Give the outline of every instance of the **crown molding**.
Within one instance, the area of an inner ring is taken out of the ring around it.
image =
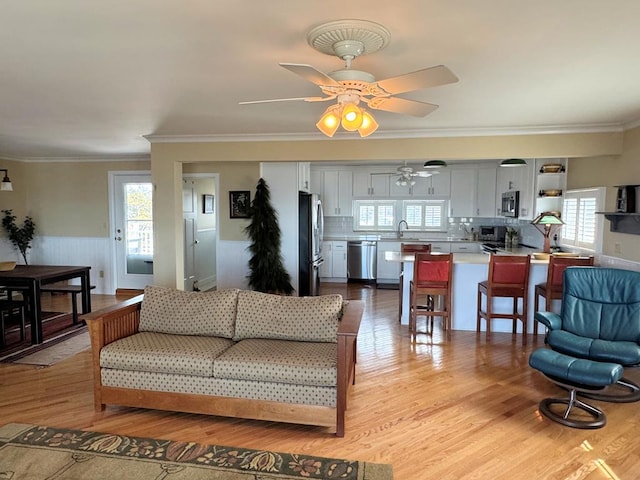
[[[150,161],[150,154],[137,154],[135,155],[120,155],[110,156],[106,155],[98,156],[93,155],[89,156],[72,156],[38,157],[15,157],[1,156],[0,160],[3,160],[26,163],[93,163],[116,162],[145,161]]]
[[[613,133],[624,132],[622,124],[593,124],[591,125],[566,125],[516,128],[508,127],[483,128],[443,129],[388,131],[377,130],[374,136],[367,138],[384,139],[456,137],[495,136],[507,136],[553,134],[602,133]],[[339,132],[331,138],[324,136],[320,132],[311,134],[260,134],[206,135],[170,135],[152,134],[143,136],[151,143],[200,143],[233,142],[284,141],[295,141],[322,140],[329,141],[337,139],[344,140],[366,140],[347,132]]]

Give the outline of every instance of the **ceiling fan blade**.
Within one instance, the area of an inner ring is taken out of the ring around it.
[[[398,94],[457,82],[458,78],[444,65],[441,65],[427,68],[410,73],[378,81],[377,85],[385,91],[391,94]]]
[[[417,171],[412,175],[422,177],[430,177],[435,173],[433,172],[421,171]]]
[[[310,65],[306,64],[280,63],[278,64],[286,69],[319,86],[340,86],[340,84],[329,76]]]
[[[418,117],[423,117],[429,114],[438,108],[438,105],[437,105],[394,97],[373,97],[367,102],[370,108],[397,113],[406,114]]]
[[[330,100],[336,97],[328,96],[326,97],[302,97],[290,98],[270,99],[266,100],[246,101],[239,102],[240,105],[252,104],[269,103],[277,102],[294,101],[319,102]]]

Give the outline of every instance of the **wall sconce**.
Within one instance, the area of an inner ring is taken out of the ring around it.
[[[13,191],[12,183],[11,182],[8,176],[8,170],[6,169],[0,169],[0,172],[4,172],[4,177],[0,183],[0,191]]]

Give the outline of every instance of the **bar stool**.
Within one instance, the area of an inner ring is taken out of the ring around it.
[[[420,253],[430,253],[431,249],[431,244],[417,244],[401,243],[401,254],[422,252]],[[403,310],[402,306],[403,302],[403,290],[404,264],[402,261],[401,268],[399,278],[399,308],[398,321],[400,322],[402,318],[402,314]]]
[[[534,312],[539,311],[539,297],[543,297],[545,301],[543,310],[547,312],[552,300],[561,300],[563,291],[563,274],[565,269],[570,266],[594,266],[594,256],[578,257],[571,257],[559,256],[551,254],[549,261],[546,283],[536,284],[534,291]],[[534,338],[537,338],[538,332],[538,325],[535,321],[533,330]]]
[[[430,322],[431,333],[433,333],[433,327],[434,317],[442,317],[443,329],[447,336],[447,340],[451,340],[451,321],[453,254],[443,254],[416,253],[414,262],[413,279],[410,283],[410,315],[409,326],[411,334],[415,336],[417,332],[417,315],[426,316]],[[427,295],[426,302],[419,302],[420,295]],[[442,301],[436,302],[434,297],[440,297]],[[440,304],[442,309],[436,310],[436,304]]]
[[[491,320],[495,318],[511,319],[513,324],[512,333],[517,334],[517,320],[521,321],[523,326],[523,346],[527,341],[528,290],[530,263],[530,255],[523,256],[515,255],[499,255],[491,254],[490,258],[488,280],[478,283],[477,304],[477,326],[476,331],[480,333],[481,319],[486,319],[486,333],[488,337],[491,332]],[[511,298],[513,303],[512,313],[502,313],[494,312],[492,304],[495,297],[504,297]],[[482,294],[486,295],[486,311],[482,310]],[[518,299],[522,299],[522,311],[518,313]]]

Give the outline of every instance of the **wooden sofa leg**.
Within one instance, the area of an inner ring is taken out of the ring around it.
[[[345,416],[344,411],[338,411],[337,413],[336,430],[336,437],[340,437],[341,438],[345,436]]]

